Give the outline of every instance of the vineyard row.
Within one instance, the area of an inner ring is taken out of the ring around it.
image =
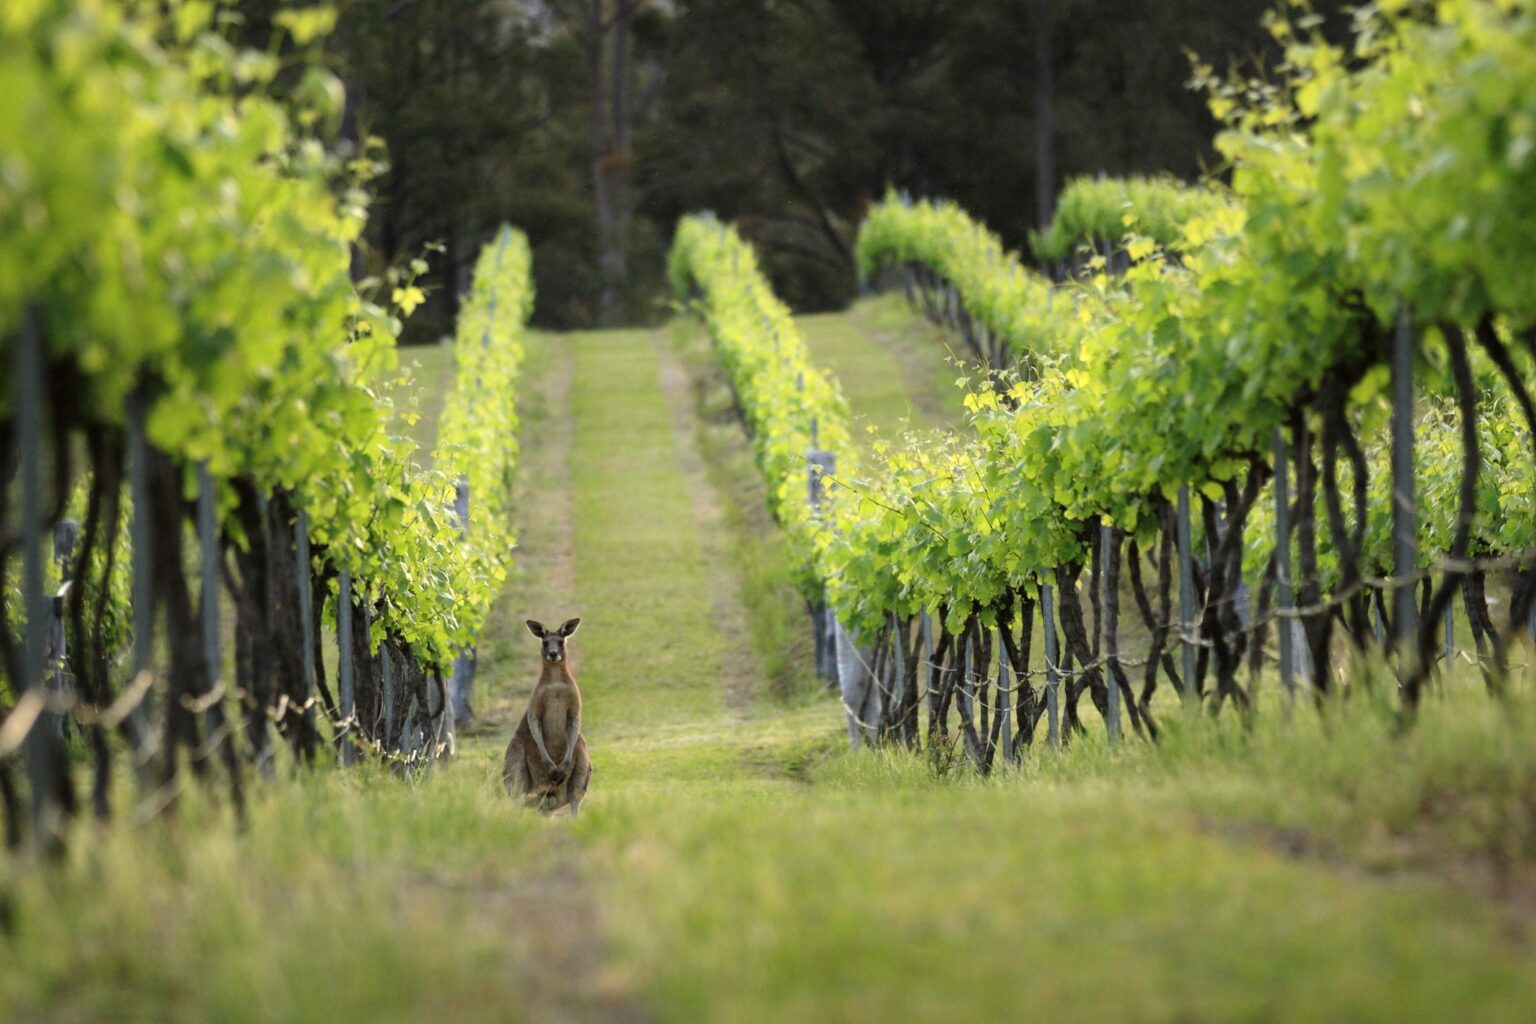
[[[1138,734],[1158,735],[1162,682],[1204,708],[1252,710],[1265,666],[1277,663],[1286,692],[1324,696],[1372,675],[1356,668],[1375,657],[1390,660],[1409,714],[1448,652],[1446,619],[1459,596],[1489,690],[1501,692],[1536,598],[1536,411],[1530,395],[1536,346],[1536,282],[1518,254],[1535,227],[1536,161],[1526,149],[1490,145],[1531,109],[1536,61],[1507,41],[1536,42],[1536,14],[1506,4],[1465,0],[1441,5],[1434,21],[1387,10],[1368,13],[1354,58],[1282,20],[1273,27],[1287,54],[1283,86],[1206,79],[1233,183],[1188,191],[1166,182],[1088,182],[1070,188],[1043,255],[1080,245],[1053,278],[1033,273],[953,204],[888,197],[864,222],[857,247],[864,275],[906,290],[917,307],[959,328],[985,363],[966,396],[972,431],[878,442],[875,461],[854,467],[837,445],[838,476],[814,512],[781,509],[809,601],[824,600],[845,632],[861,640],[874,682],[842,686],[855,732],[916,742],[918,707],[928,705],[930,740],[950,737],[952,709],[967,751],[982,771],[1033,741],[1042,719],[1052,742],[1085,729],[1077,706],[1086,693],[1116,740],[1123,716]],[[805,466],[804,419],[837,415],[835,394],[816,408],[784,403],[783,337],[757,314],[771,300],[739,238],[706,220],[680,227],[674,258],[694,284],[753,431],[766,475],[783,497]],[[1119,650],[1126,593],[1149,640],[1142,652]],[[1035,617],[1043,618],[1045,668],[1033,668]],[[766,367],[772,383],[745,379]]]
[[[6,532],[0,540],[0,662],[7,684],[0,710],[0,787],[8,842],[20,843],[28,823],[40,848],[59,849],[81,801],[76,773],[87,764],[91,807],[103,819],[114,812],[114,769],[131,765],[141,813],[171,806],[189,778],[222,779],[240,812],[249,771],[272,773],[284,744],[298,764],[317,761],[327,743],[344,764],[372,755],[409,769],[451,752],[455,710],[467,711],[475,643],[508,567],[521,333],[532,304],[528,243],[506,228],[482,250],[457,329],[455,378],[428,471],[401,428],[416,412],[395,407],[400,319],[422,302],[420,259],[379,279],[358,279],[355,266],[374,154],[322,145],[341,112],[335,79],[302,59],[333,15],[318,10],[279,14],[303,77],[282,82],[271,54],[231,50],[204,8],[183,6],[171,17],[102,0],[44,0],[0,18],[0,76],[13,100],[0,120],[7,171],[0,207],[0,334],[14,384],[0,399],[0,442],[14,457],[2,479]],[[339,640],[336,679],[329,681],[319,639],[328,625]]]

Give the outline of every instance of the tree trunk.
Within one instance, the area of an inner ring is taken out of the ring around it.
[[[601,325],[613,325],[619,318],[627,284],[627,244],[632,211],[630,151],[633,112],[628,89],[631,20],[636,6],[635,0],[620,0],[611,19],[605,19],[603,0],[590,0],[587,11],[587,57],[592,106],[590,139],[600,275],[598,318]],[[611,64],[605,67],[609,33],[612,37]]]
[[[1052,33],[1053,27],[1052,0],[1032,0],[1030,7],[1030,21],[1035,77],[1034,102],[1036,211],[1038,228],[1043,231],[1049,226],[1054,213],[1055,194],[1054,123],[1054,89]]]

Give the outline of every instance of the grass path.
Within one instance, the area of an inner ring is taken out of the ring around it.
[[[680,357],[658,332],[650,337],[660,363],[660,383],[669,408],[674,442],[679,458],[679,468],[687,482],[694,526],[709,573],[705,593],[711,607],[716,633],[725,639],[721,652],[720,673],[716,685],[733,711],[747,708],[766,673],[760,657],[745,640],[750,634],[749,611],[741,599],[726,549],[729,543],[722,499],[709,479],[697,433],[694,386]]]
[[[410,392],[417,402],[414,411],[420,416],[415,422],[404,427],[404,433],[415,441],[419,448],[421,464],[430,467],[432,450],[436,440],[436,428],[447,396],[452,387],[454,372],[454,351],[451,345],[439,345],[411,346],[400,351],[400,367],[411,376]]]
[[[531,338],[527,393],[539,396],[525,418],[518,575],[496,612],[496,643],[507,647],[482,674],[493,712],[484,742],[502,741],[525,702],[536,672],[535,644],[521,628],[522,616],[553,622],[578,614],[584,622],[573,644],[573,666],[585,695],[584,729],[593,747],[596,770],[589,808],[595,813],[622,789],[738,777],[761,751],[760,663],[731,562],[722,498],[710,478],[696,432],[693,382],[666,332],[625,331]],[[809,723],[816,716],[802,709],[798,717]]]
[[[841,385],[853,413],[856,432],[871,424],[885,437],[893,437],[905,430],[962,425],[961,394],[953,382],[963,372],[947,362],[955,354],[945,332],[910,314],[901,295],[892,294],[858,301],[848,312],[809,315],[796,318],[814,361],[829,368]]]
[[[662,359],[643,331],[579,335],[570,339],[576,370],[572,404],[576,435],[573,463],[577,576],[587,634],[581,650],[592,665],[607,669],[587,672],[594,738],[718,714],[726,696],[721,685],[728,641],[715,627],[710,584],[721,568],[709,563],[695,508],[696,499],[674,424],[674,409],[662,385]]]
[[[521,426],[520,459],[514,497],[518,526],[518,550],[513,581],[496,605],[478,654],[476,709],[479,718],[470,735],[506,740],[523,705],[515,703],[511,681],[527,675],[523,696],[532,684],[527,647],[531,639],[522,624],[526,618],[564,618],[564,610],[576,605],[571,476],[570,462],[574,431],[570,405],[573,367],[568,348],[553,337],[535,334],[529,338],[523,390],[519,402]]]

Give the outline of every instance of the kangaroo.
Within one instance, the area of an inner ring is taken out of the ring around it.
[[[522,797],[526,805],[550,813],[568,804],[574,817],[588,789],[592,767],[580,729],[582,705],[581,695],[566,661],[566,642],[576,631],[581,619],[574,617],[552,632],[535,620],[526,620],[528,631],[541,642],[542,671],[531,695],[528,710],[519,723],[507,749],[503,769],[503,780],[510,794]]]

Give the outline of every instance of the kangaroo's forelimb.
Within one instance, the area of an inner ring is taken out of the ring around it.
[[[559,768],[562,775],[569,773],[576,751],[576,741],[580,733],[581,720],[579,715],[570,718],[568,725],[565,752],[565,756]]]
[[[526,715],[531,734],[534,740],[540,755],[544,769],[548,772],[552,772],[557,768],[547,749],[541,723],[531,707]]]

